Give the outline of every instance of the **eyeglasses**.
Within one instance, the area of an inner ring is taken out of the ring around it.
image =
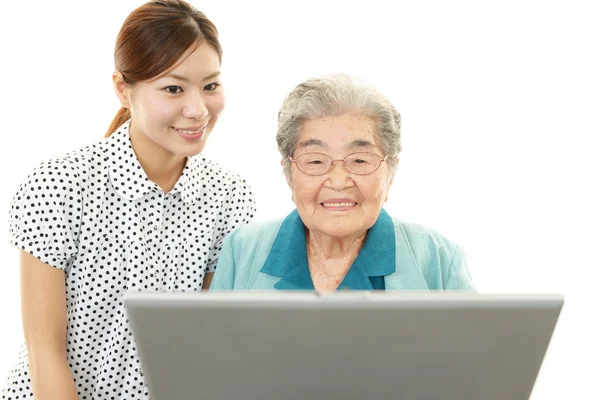
[[[307,175],[316,176],[327,174],[333,167],[335,161],[343,161],[345,167],[350,173],[358,175],[367,175],[376,171],[385,160],[387,160],[388,156],[382,157],[375,153],[363,152],[349,154],[344,159],[336,160],[332,159],[329,155],[321,153],[306,153],[294,158],[290,157],[291,162],[295,163],[299,170]]]

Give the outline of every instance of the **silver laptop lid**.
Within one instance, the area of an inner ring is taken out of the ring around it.
[[[218,292],[214,293],[134,293],[126,295],[125,302],[143,367],[153,400],[210,399],[304,400],[309,399],[408,399],[487,400],[528,399],[532,389],[564,300],[558,295],[486,295],[471,293],[341,292],[328,295],[317,295],[311,292]]]

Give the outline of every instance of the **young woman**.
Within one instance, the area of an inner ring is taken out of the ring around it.
[[[110,127],[106,138],[63,157],[44,162],[32,171],[15,195],[10,212],[11,243],[20,249],[22,312],[25,345],[2,393],[2,399],[103,399],[144,398],[148,396],[135,345],[121,299],[125,291],[196,291],[209,286],[225,234],[253,219],[255,208],[252,191],[243,179],[200,155],[224,107],[224,96],[220,78],[221,51],[216,28],[204,14],[182,0],[150,1],[132,12],[124,23],[118,36],[115,51],[114,88],[122,107]]]

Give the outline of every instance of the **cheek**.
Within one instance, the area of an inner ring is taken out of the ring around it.
[[[315,182],[308,180],[299,178],[292,175],[292,197],[293,201],[297,204],[307,204],[316,203],[318,198],[319,193],[320,185]]]
[[[225,107],[225,97],[223,93],[219,93],[210,97],[206,102],[206,106],[213,118],[217,118],[221,114]]]
[[[175,102],[170,102],[160,98],[148,96],[139,104],[138,110],[140,115],[144,117],[146,121],[154,125],[168,122],[172,120],[177,108]]]
[[[382,178],[369,182],[364,182],[361,186],[361,192],[365,199],[367,204],[379,206],[385,202],[387,195],[387,191],[389,186],[387,181]]]

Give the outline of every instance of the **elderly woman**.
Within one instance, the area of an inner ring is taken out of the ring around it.
[[[237,229],[225,239],[211,287],[212,290],[314,290],[321,293],[345,290],[472,290],[472,285],[463,252],[458,246],[434,231],[418,225],[404,223],[390,216],[383,208],[397,167],[400,149],[400,115],[393,105],[373,87],[347,75],[335,74],[307,81],[297,86],[286,98],[279,113],[277,139],[283,167],[296,209],[285,218],[247,225]]]

